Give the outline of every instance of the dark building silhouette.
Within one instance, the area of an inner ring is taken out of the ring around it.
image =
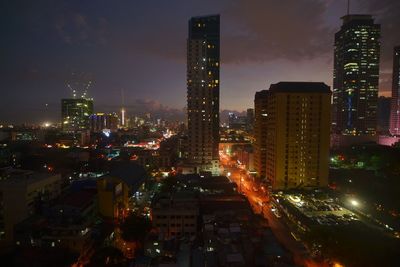
[[[248,108],[246,113],[247,119],[248,130],[251,131],[253,130],[254,126],[254,109],[252,108]]]
[[[261,90],[263,91],[256,92],[254,102],[255,109],[254,110],[254,135],[255,139],[254,148],[254,163],[255,169],[259,178],[264,179],[266,176],[266,140],[267,136],[266,129],[267,116],[267,112],[268,90]]]
[[[378,113],[377,120],[377,131],[379,134],[386,135],[389,133],[390,117],[391,102],[391,98],[389,97],[380,96],[378,99],[378,110],[377,115]]]
[[[372,136],[376,135],[377,119],[378,85],[379,79],[380,37],[380,25],[375,23],[371,15],[347,15],[342,17],[343,23],[340,30],[335,35],[334,64],[333,97],[333,114],[332,129],[334,133],[349,135],[365,135]]]
[[[392,92],[391,113],[390,124],[390,132],[391,134],[396,136],[400,136],[400,46],[394,47],[393,66],[392,90]]]
[[[219,15],[211,15],[213,16],[195,17],[191,18],[189,22],[189,35],[187,43],[187,81],[188,147],[189,163],[194,166],[196,172],[205,171],[217,174],[219,170],[219,88],[220,82],[219,78],[220,56],[220,19]]]

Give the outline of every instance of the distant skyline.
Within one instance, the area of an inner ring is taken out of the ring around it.
[[[322,81],[332,87],[333,51],[334,34],[341,25],[340,17],[346,14],[347,0],[308,0],[254,1],[234,0],[142,1],[66,1],[29,1],[11,0],[0,3],[0,28],[2,33],[0,71],[0,123],[26,123],[60,120],[61,98],[69,97],[70,93],[65,81],[70,78],[72,72],[84,72],[94,79],[88,94],[94,98],[94,111],[111,111],[121,105],[121,88],[125,93],[125,102],[128,109],[138,103],[156,110],[164,107],[181,110],[186,106],[186,51],[187,23],[190,17],[212,14],[221,14],[221,108],[241,111],[253,106],[254,95],[256,91],[269,88],[269,84],[281,81]],[[350,13],[371,13],[382,26],[382,43],[380,95],[390,96],[393,46],[400,44],[400,0],[352,0]]]

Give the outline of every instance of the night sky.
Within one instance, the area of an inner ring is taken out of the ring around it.
[[[60,99],[71,94],[65,83],[71,78],[71,72],[84,73],[86,78],[94,80],[88,94],[95,99],[95,111],[106,111],[117,110],[121,103],[121,88],[125,93],[125,102],[129,109],[136,107],[158,109],[172,108],[182,110],[186,104],[186,44],[188,19],[193,16],[221,13],[221,109],[243,110],[253,106],[254,91],[268,88],[270,84],[283,80],[320,81],[332,85],[333,51],[334,34],[341,24],[340,17],[346,14],[346,0],[272,0],[256,1],[220,0],[98,1],[39,1],[2,0],[0,4],[1,37],[0,48],[0,123],[9,122],[16,123],[29,122],[58,121],[60,116]],[[381,72],[380,95],[390,95],[392,56],[393,45],[400,45],[400,0],[352,0],[351,13],[371,13],[382,26]]]

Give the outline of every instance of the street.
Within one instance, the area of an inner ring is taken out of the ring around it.
[[[236,165],[227,155],[221,154],[220,161],[229,179],[237,184],[239,192],[247,197],[255,213],[260,214],[262,213],[264,218],[268,221],[269,226],[280,243],[288,250],[292,253],[295,264],[302,266],[321,266],[321,263],[316,263],[310,256],[304,245],[299,241],[295,240],[286,224],[272,212],[269,203],[269,198],[266,192],[262,189],[260,184],[253,181],[252,177],[244,170],[236,166]]]

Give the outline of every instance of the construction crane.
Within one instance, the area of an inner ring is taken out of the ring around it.
[[[80,73],[72,72],[71,77],[72,78],[67,81],[66,80],[66,85],[70,90],[73,98],[84,98],[86,99],[88,95],[88,91],[92,84],[92,80],[86,75],[84,73]]]

